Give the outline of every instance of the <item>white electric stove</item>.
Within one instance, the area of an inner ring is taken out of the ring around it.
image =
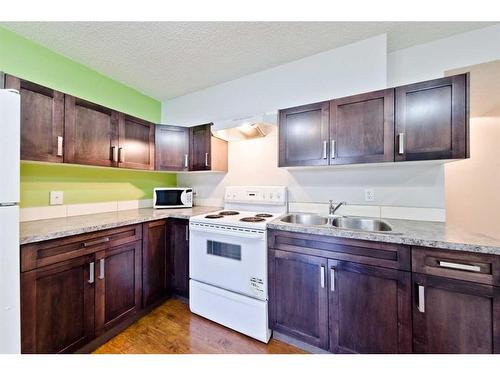
[[[264,342],[268,342],[271,332],[268,327],[267,262],[267,222],[286,212],[287,206],[286,188],[281,186],[233,186],[225,189],[224,209],[203,215],[193,216],[190,221],[190,308],[192,312]]]

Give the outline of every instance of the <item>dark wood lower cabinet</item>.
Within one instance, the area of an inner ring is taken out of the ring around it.
[[[95,280],[96,284],[95,303],[95,327],[96,335],[99,335],[126,319],[138,311],[141,307],[142,283],[142,245],[140,241],[127,244],[97,253],[95,263],[96,273]]]
[[[185,297],[189,297],[189,221],[180,219],[170,219],[168,222],[168,240],[170,252],[170,265],[169,269],[171,277],[172,291],[174,293]]]
[[[415,353],[460,353],[465,354],[500,353],[500,288],[493,286],[414,273],[413,278],[414,295],[413,312],[413,347]]]
[[[411,278],[409,272],[370,266],[348,262],[328,260],[330,350],[336,353],[411,353]]]
[[[167,273],[168,265],[167,234],[167,220],[160,220],[143,224],[143,262],[142,267],[143,287],[142,298],[144,307],[148,306],[154,303],[164,297],[169,293],[169,278]]]
[[[94,283],[91,283],[91,270],[94,264],[94,255],[92,254],[32,270],[21,274],[21,291],[22,353],[60,353],[71,352],[88,342],[94,337]]]
[[[269,286],[270,312],[270,325],[272,329],[297,338],[307,343],[328,350],[328,300],[326,284],[326,274],[327,260],[323,258],[295,253],[276,250],[269,250],[269,262],[270,282]]]

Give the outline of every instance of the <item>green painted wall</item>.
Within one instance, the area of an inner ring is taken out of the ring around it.
[[[162,107],[160,102],[97,72],[5,29],[0,27],[0,70],[58,90],[156,123],[160,121]],[[153,186],[176,186],[175,174],[79,166],[23,162],[21,166],[21,207],[46,206],[49,202],[49,191],[54,190],[64,190],[64,204],[99,202],[115,200],[151,199]]]
[[[85,66],[52,51],[14,33],[0,27],[0,70],[11,74],[84,99],[157,123],[161,120],[161,102],[143,94],[138,91],[101,74]]]
[[[64,190],[64,204],[70,204],[142,199],[148,199],[152,198],[153,187],[168,186],[176,186],[176,175],[154,172],[138,171],[114,168],[100,168],[60,164],[50,164],[22,161],[21,166],[21,207],[46,206],[49,200],[49,191],[54,190]]]

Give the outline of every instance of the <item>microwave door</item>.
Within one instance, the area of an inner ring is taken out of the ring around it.
[[[156,206],[163,207],[176,207],[183,206],[182,197],[183,191],[179,190],[160,190],[156,192]]]

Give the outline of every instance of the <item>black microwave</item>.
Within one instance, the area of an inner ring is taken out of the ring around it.
[[[172,188],[154,188],[153,201],[153,207],[158,209],[167,208],[187,208],[192,207],[193,203],[193,195],[192,188],[174,187]]]

